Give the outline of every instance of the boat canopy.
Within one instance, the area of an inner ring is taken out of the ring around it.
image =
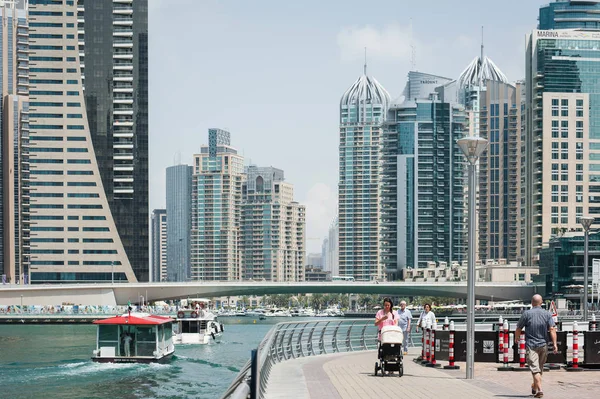
[[[98,320],[94,321],[93,324],[114,325],[159,325],[172,322],[173,320],[172,318],[163,316],[144,314],[134,314],[130,315],[126,314],[110,318]]]

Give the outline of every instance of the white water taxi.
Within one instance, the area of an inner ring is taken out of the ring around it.
[[[178,311],[173,332],[174,344],[206,344],[219,341],[224,330],[223,324],[218,322],[217,316],[208,310],[202,309],[190,310],[192,309],[182,309]]]
[[[172,319],[168,317],[153,315],[146,313],[129,313],[123,315],[95,321],[92,323],[98,325],[96,347],[93,352],[92,361],[106,363],[151,363],[156,362],[161,363],[168,362],[175,351],[172,339]]]

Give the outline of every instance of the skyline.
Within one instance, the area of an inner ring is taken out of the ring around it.
[[[165,168],[175,165],[178,152],[182,164],[191,164],[193,154],[198,152],[210,127],[227,128],[234,137],[232,144],[253,164],[283,169],[289,182],[295,185],[296,201],[307,206],[307,252],[318,252],[337,208],[339,121],[339,100],[346,89],[362,74],[365,46],[367,50],[368,74],[376,77],[394,99],[400,96],[411,66],[409,27],[412,18],[416,56],[416,70],[454,78],[480,53],[481,25],[484,29],[485,54],[494,60],[511,82],[525,78],[525,36],[535,28],[539,7],[544,1],[525,2],[507,1],[492,14],[480,9],[480,2],[464,1],[458,10],[453,4],[437,1],[429,8],[412,4],[400,5],[388,1],[376,9],[370,9],[356,1],[345,2],[343,10],[334,4],[321,5],[313,1],[283,6],[273,1],[267,1],[258,6],[233,2],[229,3],[180,1],[176,2],[149,1],[150,116],[150,209],[165,208]],[[186,27],[186,32],[175,40],[167,32],[178,32],[174,25]],[[182,73],[181,65],[192,65],[188,73]],[[293,142],[294,152],[284,151]],[[503,29],[510,22],[511,29]]]

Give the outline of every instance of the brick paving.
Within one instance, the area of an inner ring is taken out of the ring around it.
[[[407,397],[421,399],[440,397],[485,398],[531,398],[530,385],[532,375],[528,372],[497,372],[498,363],[475,363],[475,380],[465,380],[465,363],[456,363],[461,366],[461,370],[447,370],[427,368],[417,364],[412,361],[419,353],[418,349],[412,348],[404,360],[404,376],[399,378],[397,372],[390,376],[383,377],[373,375],[376,358],[375,351],[335,354],[304,358],[288,361],[275,365],[271,373],[266,398],[302,398],[313,399],[346,398],[351,399],[381,397]],[[572,373],[561,370],[544,373],[543,382],[544,398],[555,399],[597,399],[600,395],[600,371],[588,371]]]

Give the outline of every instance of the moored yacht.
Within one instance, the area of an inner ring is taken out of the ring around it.
[[[182,309],[178,311],[173,332],[174,344],[207,344],[211,342],[219,341],[224,330],[223,324],[218,322],[217,316],[208,310],[200,308],[195,310],[189,309]]]

